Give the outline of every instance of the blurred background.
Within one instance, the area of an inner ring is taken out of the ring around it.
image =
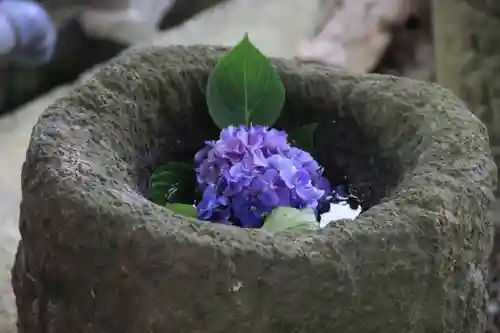
[[[361,73],[380,73],[436,82],[451,89],[466,101],[470,107],[488,126],[494,154],[500,155],[500,73],[500,1],[475,0],[146,0],[0,0],[0,312],[0,332],[15,332],[15,308],[10,286],[10,270],[19,237],[17,222],[20,198],[20,171],[31,130],[38,117],[48,105],[71,88],[71,84],[95,66],[115,56],[127,48],[136,45],[209,44],[233,46],[247,31],[253,43],[269,56],[296,58],[300,61],[323,63]],[[498,259],[496,250],[492,256],[491,297],[487,311],[491,313],[490,332],[500,332],[498,325]],[[496,221],[500,205],[497,201],[497,213],[491,213]]]

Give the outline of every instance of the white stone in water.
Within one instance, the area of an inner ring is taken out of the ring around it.
[[[349,219],[351,220],[356,218],[361,212],[361,205],[356,209],[352,209],[347,202],[342,202],[338,203],[330,203],[330,211],[323,214],[321,214],[320,228],[324,228],[329,225],[329,224],[338,220],[345,219]]]

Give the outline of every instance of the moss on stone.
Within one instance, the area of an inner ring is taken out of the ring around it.
[[[196,225],[147,200],[149,176],[157,163],[173,154],[193,152],[218,132],[208,115],[204,93],[208,75],[225,49],[209,47],[169,47],[130,50],[104,67],[46,110],[34,127],[23,170],[20,226],[22,237],[13,272],[13,285],[17,300],[20,333],[106,332],[111,333],[178,332],[219,333],[223,332],[320,333],[482,332],[485,324],[484,312],[486,260],[491,249],[491,225],[485,217],[496,175],[485,128],[450,91],[431,84],[400,78],[372,75],[356,75],[328,67],[273,59],[287,90],[287,101],[278,125],[286,127],[316,120],[324,124],[317,137],[319,153],[326,168],[348,170],[356,185],[367,193],[371,208],[355,220],[315,232],[285,233],[273,237],[262,232],[205,223]]]
[[[500,26],[500,2],[487,0],[433,0],[433,16],[434,36],[437,59],[437,82],[453,91],[468,104],[469,108],[487,125],[491,141],[492,148],[497,164],[500,163],[500,97],[500,40],[499,36]]]

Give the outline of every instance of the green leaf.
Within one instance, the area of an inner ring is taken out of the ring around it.
[[[194,200],[195,190],[196,186],[195,181],[196,178],[194,170],[192,166],[186,163],[180,162],[169,162],[157,168],[153,173],[151,179],[152,201],[160,205],[164,205],[168,202],[174,202],[192,204]]]
[[[196,209],[193,205],[188,204],[172,203],[167,203],[166,207],[174,212],[182,215],[188,217],[194,218],[198,218],[198,213]]]
[[[300,148],[308,152],[312,152],[314,148],[314,134],[318,126],[318,123],[312,123],[303,126],[294,131],[289,134],[289,141],[293,143]]]
[[[285,89],[278,74],[266,56],[261,53],[251,42],[247,33],[244,38],[223,57],[212,71],[208,80],[207,91],[207,101],[209,112],[216,125],[222,129],[232,125],[249,125],[249,124],[270,126],[274,125],[280,114],[285,100]]]
[[[261,229],[274,234],[281,231],[302,229],[311,230],[319,229],[319,222],[317,222],[313,209],[305,209],[301,210],[290,207],[277,207],[267,217]]]

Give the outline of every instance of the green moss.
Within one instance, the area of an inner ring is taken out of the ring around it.
[[[471,0],[467,2],[462,0],[433,0],[434,33],[437,61],[437,82],[453,91],[466,102],[471,110],[487,125],[491,141],[492,150],[496,161],[500,164],[500,97],[500,66],[500,40],[498,32],[500,28],[500,5],[498,1]]]

